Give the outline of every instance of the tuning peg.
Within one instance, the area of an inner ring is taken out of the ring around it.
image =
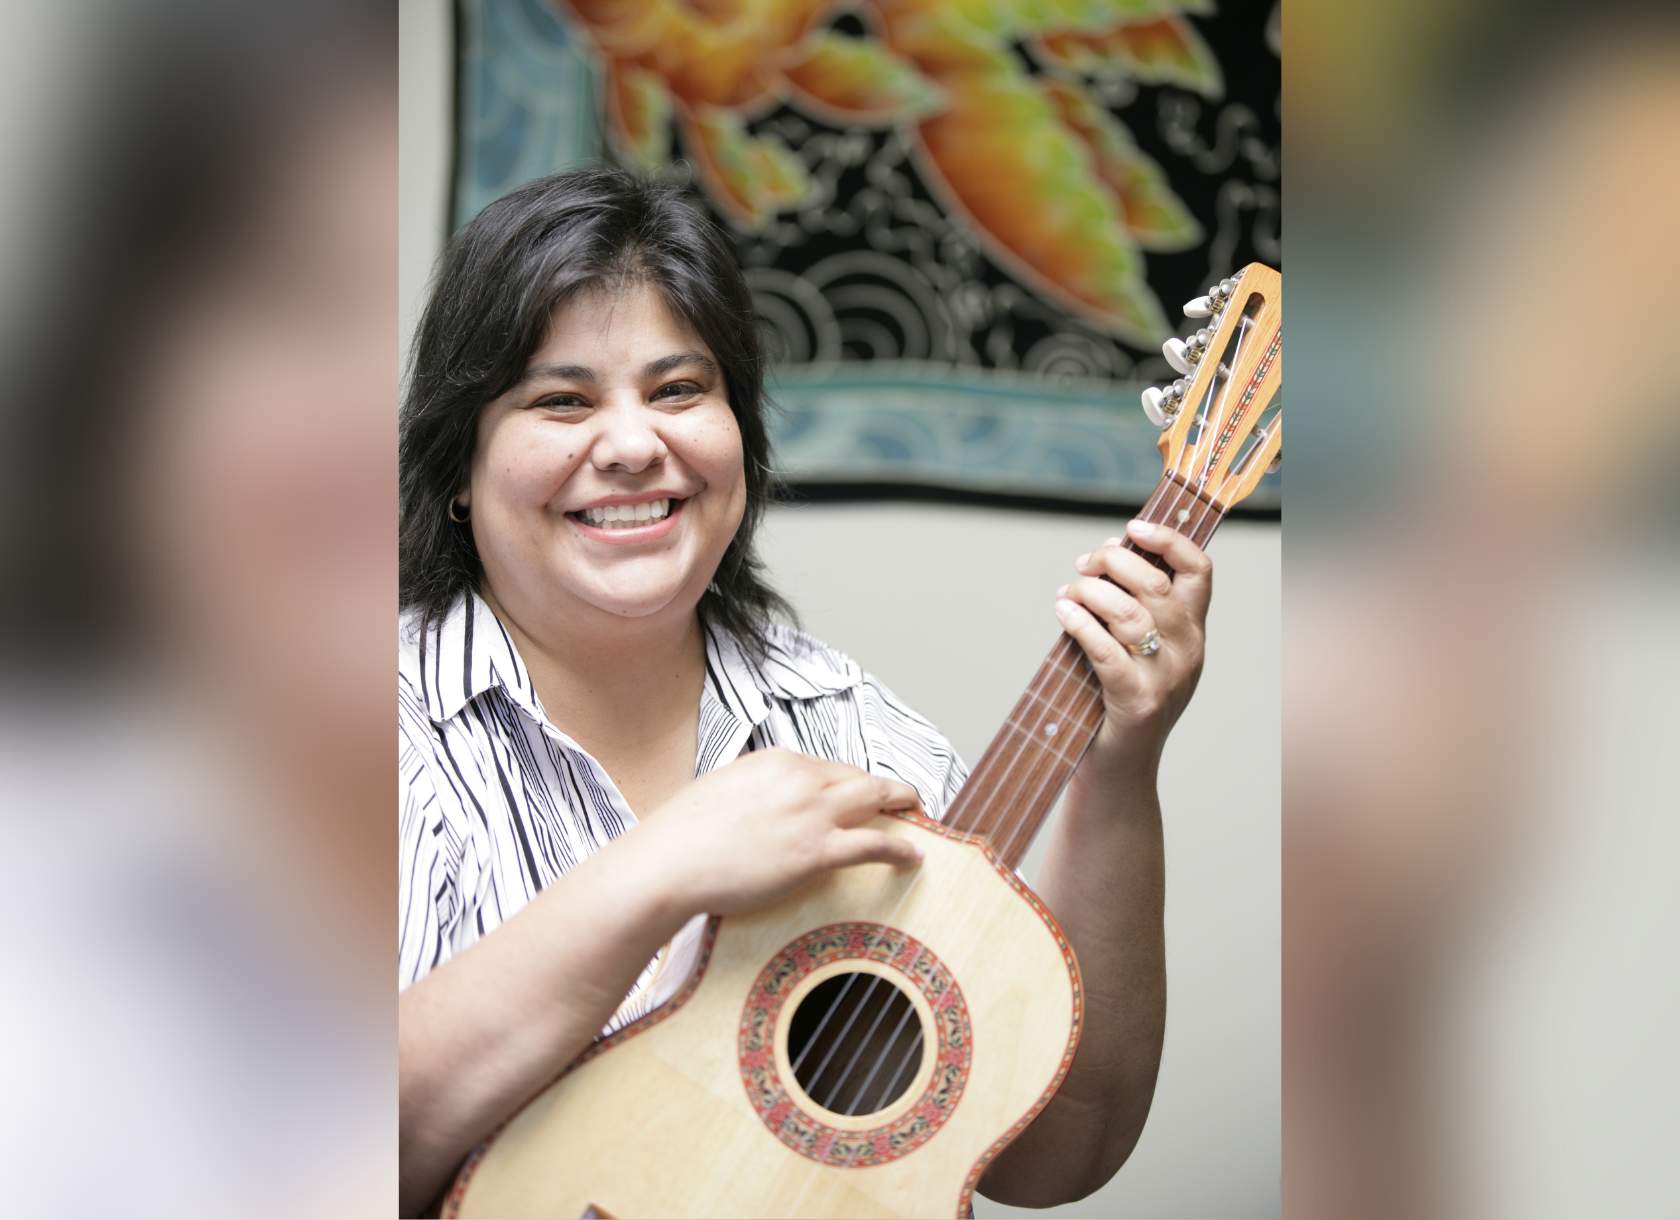
[[[1211,331],[1207,328],[1202,328],[1189,338],[1184,345],[1186,358],[1193,363],[1198,362],[1204,354],[1211,339]]]
[[[1185,316],[1191,318],[1200,318],[1212,316],[1215,311],[1215,307],[1209,296],[1204,295],[1196,298],[1186,303],[1182,309]]]
[[[1165,427],[1168,421],[1166,413],[1162,405],[1165,396],[1160,388],[1152,386],[1145,389],[1142,394],[1142,405],[1144,413],[1151,423],[1158,428]]]
[[[1190,361],[1187,354],[1186,343],[1176,338],[1171,338],[1164,343],[1162,351],[1168,363],[1178,372],[1188,374],[1190,370]]]

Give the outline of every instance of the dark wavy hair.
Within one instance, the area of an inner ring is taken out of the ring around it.
[[[552,315],[582,291],[597,286],[612,290],[643,282],[657,289],[669,309],[703,339],[721,366],[728,399],[742,436],[746,491],[744,517],[699,605],[701,617],[762,652],[767,624],[774,618],[795,619],[791,606],[768,585],[753,546],[756,529],[776,488],[765,424],[764,364],[751,297],[729,242],[680,187],[604,166],[574,169],[534,181],[490,204],[449,242],[417,331],[399,418],[399,597],[402,610],[418,611],[424,624],[439,619],[465,590],[477,588],[483,573],[470,528],[451,521],[447,508],[466,482],[480,409],[514,385],[547,333]]]

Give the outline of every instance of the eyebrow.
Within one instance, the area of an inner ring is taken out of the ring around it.
[[[684,351],[663,356],[643,366],[642,375],[645,379],[662,376],[680,367],[693,365],[712,376],[718,375],[718,367],[712,359],[697,351]],[[589,367],[575,364],[536,364],[528,367],[520,380],[521,384],[539,380],[566,380],[593,384],[599,381],[597,373]]]

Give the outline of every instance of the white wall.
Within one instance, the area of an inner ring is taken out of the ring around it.
[[[1153,1112],[1138,1149],[1113,1182],[1089,1200],[1045,1212],[1020,1212],[978,1200],[977,1215],[1253,1217],[1280,1215],[1279,812],[1279,529],[1274,525],[1232,522],[1213,541],[1216,583],[1205,677],[1168,750],[1162,784],[1167,843],[1169,1011],[1166,1046]],[[968,760],[975,760],[1057,635],[1052,592],[1070,577],[1072,557],[1120,530],[1117,519],[962,507],[875,503],[774,509],[767,518],[762,547],[777,584],[796,604],[809,631],[848,652],[942,728]],[[444,232],[450,133],[450,24],[447,0],[404,0],[401,12],[401,293],[404,349]],[[1024,870],[1034,876],[1036,851]]]

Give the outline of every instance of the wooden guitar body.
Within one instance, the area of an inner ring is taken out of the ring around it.
[[[676,998],[593,1047],[471,1157],[448,1196],[444,1216],[580,1217],[589,1209],[611,1217],[816,1217],[965,1215],[984,1166],[1047,1104],[1070,1064],[1081,1027],[1082,994],[1075,956],[1049,912],[981,840],[915,816],[882,816],[879,828],[915,839],[925,854],[917,871],[874,864],[841,869],[776,906],[745,916],[711,920],[700,962]],[[819,1105],[798,1085],[788,1048],[793,1015],[816,988],[852,972],[898,988],[903,1021],[920,1022],[922,1041],[905,1062],[902,1095],[874,1113],[851,1117]]]

